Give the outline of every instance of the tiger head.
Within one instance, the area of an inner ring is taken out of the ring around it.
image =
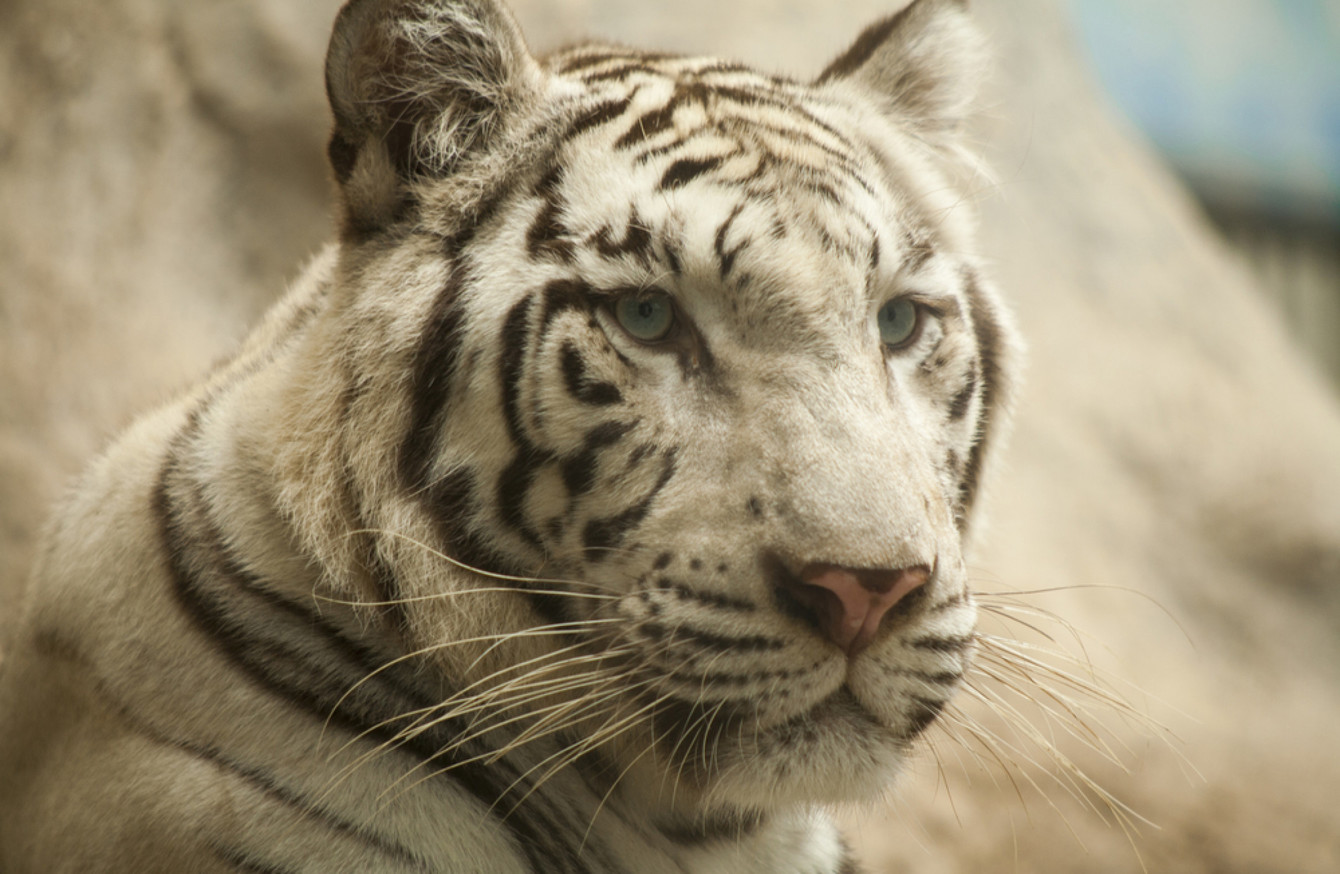
[[[956,0],[922,0],[869,28],[812,83],[767,75],[734,63],[591,46],[532,56],[508,12],[488,0],[353,0],[339,14],[326,69],[335,128],[328,151],[341,194],[341,238],[318,368],[337,370],[341,391],[310,392],[308,426],[292,441],[298,482],[339,482],[339,500],[314,498],[308,535],[330,571],[381,613],[406,652],[422,653],[455,687],[480,689],[478,717],[508,745],[548,750],[554,763],[586,765],[648,799],[758,811],[796,802],[866,799],[882,791],[912,742],[938,715],[965,672],[973,649],[975,613],[962,558],[987,453],[1001,427],[1015,343],[1006,316],[973,260],[961,194],[949,184],[979,56],[975,34]]]

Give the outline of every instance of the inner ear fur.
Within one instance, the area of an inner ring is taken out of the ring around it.
[[[418,178],[450,176],[467,157],[490,147],[511,118],[526,111],[541,89],[542,74],[510,12],[494,0],[349,0],[337,15],[326,61],[326,91],[335,122],[327,153],[344,199],[346,230],[368,231],[395,221],[407,205],[410,183]]]
[[[815,84],[846,81],[858,86],[876,100],[887,113],[933,142],[953,139],[972,112],[975,95],[984,72],[986,56],[984,44],[967,11],[966,0],[914,0],[906,8],[865,28],[850,48],[830,64],[818,77]]]

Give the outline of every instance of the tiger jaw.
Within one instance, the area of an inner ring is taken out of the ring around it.
[[[939,573],[912,598],[905,599],[885,620],[870,647],[850,654],[815,626],[773,604],[758,605],[664,577],[620,601],[620,611],[630,623],[623,639],[637,642],[630,685],[644,689],[628,710],[647,712],[645,732],[668,792],[702,795],[706,803],[766,809],[778,803],[862,801],[883,793],[914,740],[935,720],[958,685],[971,657],[976,608],[958,573]],[[636,742],[624,746],[625,759],[647,754]],[[711,621],[733,610],[734,626]]]

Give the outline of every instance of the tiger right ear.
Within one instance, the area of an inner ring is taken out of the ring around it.
[[[335,123],[327,153],[343,194],[346,232],[360,236],[397,220],[408,202],[410,182],[418,178],[448,176],[469,156],[491,146],[509,118],[525,110],[542,88],[542,74],[509,12],[497,0],[349,0],[337,15],[326,61],[326,88]]]
[[[983,42],[966,11],[966,0],[915,0],[901,11],[868,27],[848,50],[829,65],[818,77],[815,84],[843,81],[855,83],[882,105],[886,112],[938,145],[952,139],[970,114],[986,58]]]

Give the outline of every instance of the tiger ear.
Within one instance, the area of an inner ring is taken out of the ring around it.
[[[888,113],[934,141],[952,138],[969,117],[987,56],[982,41],[967,12],[965,0],[915,0],[901,11],[867,27],[848,50],[832,62],[817,78],[816,85],[837,81],[850,81],[876,98]]]
[[[542,88],[542,74],[511,15],[496,0],[349,0],[336,18],[326,62],[326,89],[335,122],[327,153],[344,198],[346,231],[367,232],[394,222],[408,201],[409,183],[418,178],[449,176],[467,157],[490,147],[508,121],[532,103]]]

